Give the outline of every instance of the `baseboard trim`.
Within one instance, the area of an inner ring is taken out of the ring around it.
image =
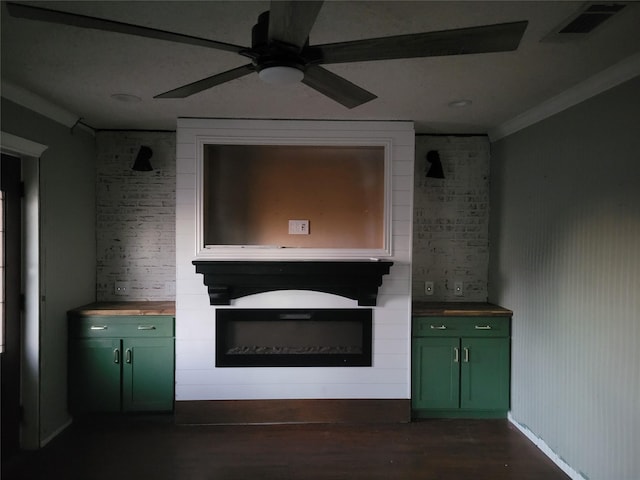
[[[74,419],[70,418],[68,420],[48,436],[41,440],[39,444],[40,448],[42,448],[45,446],[56,437],[66,429],[72,424],[73,420]]]
[[[584,476],[577,472],[572,468],[558,455],[547,445],[545,441],[537,436],[527,427],[521,424],[514,419],[510,411],[507,418],[511,424],[512,424],[533,443],[552,461],[565,473],[573,480],[587,480]]]
[[[196,401],[175,401],[175,423],[180,424],[191,425],[214,424],[243,424],[320,423],[408,423],[411,419],[411,407],[409,399],[283,399],[279,400],[218,400]]]

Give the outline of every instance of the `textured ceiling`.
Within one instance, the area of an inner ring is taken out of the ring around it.
[[[514,52],[326,65],[326,68],[377,95],[377,99],[350,110],[302,84],[280,87],[263,84],[255,73],[183,99],[153,99],[154,95],[247,63],[246,58],[218,50],[108,32],[102,32],[11,17],[2,3],[2,80],[8,84],[21,87],[81,117],[86,124],[96,129],[175,129],[176,117],[413,120],[418,133],[485,133],[533,107],[640,51],[640,5],[634,2],[607,23],[584,38],[563,42],[542,40],[585,3],[564,1],[518,2],[330,1],[324,3],[310,36],[310,44],[317,44],[523,20],[530,21],[519,48]],[[269,9],[269,2],[150,1],[106,2],[49,2],[29,2],[31,4],[249,46],[251,42],[251,28],[261,12]],[[114,100],[110,95],[120,93],[139,96],[142,102],[126,103]],[[460,99],[470,99],[474,103],[464,108],[449,108],[449,102]]]

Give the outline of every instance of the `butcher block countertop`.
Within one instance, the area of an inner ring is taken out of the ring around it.
[[[488,303],[472,302],[419,302],[417,301],[412,303],[412,315],[415,316],[512,316],[512,311],[496,305]]]
[[[175,301],[123,301],[121,302],[98,302],[78,307],[69,311],[69,315],[77,317],[105,315],[103,316],[126,315],[175,315]]]

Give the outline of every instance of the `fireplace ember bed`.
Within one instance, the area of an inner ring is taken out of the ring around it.
[[[263,367],[276,366],[299,367],[328,366],[372,366],[372,309],[233,309],[217,309],[216,314],[216,367]]]

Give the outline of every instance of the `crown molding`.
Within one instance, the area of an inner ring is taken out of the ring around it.
[[[569,108],[640,75],[640,53],[631,56],[574,86],[558,95],[551,98],[531,109],[526,111],[510,120],[489,131],[489,138],[491,142],[497,141]]]
[[[47,145],[43,145],[21,137],[2,131],[0,134],[0,147],[3,153],[39,158],[48,147]]]
[[[93,129],[84,124],[80,123],[81,117],[37,95],[22,87],[13,84],[2,79],[1,86],[1,96],[10,101],[46,117],[71,129],[75,127],[79,127],[93,134],[95,133]]]

